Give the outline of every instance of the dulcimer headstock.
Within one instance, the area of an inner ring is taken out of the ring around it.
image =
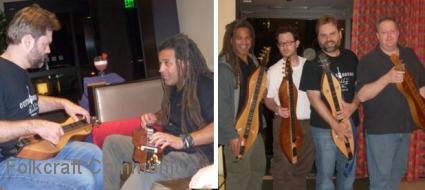
[[[285,60],[285,64],[283,65],[284,67],[282,70],[285,79],[289,79],[290,76],[292,76],[292,72],[294,72],[292,70],[290,57],[286,58],[284,58]]]
[[[392,62],[395,66],[395,69],[399,71],[405,71],[405,67],[403,62],[401,61],[403,60],[400,60],[399,56],[395,55],[397,54],[392,54],[390,57],[390,58]]]
[[[326,55],[322,53],[321,52],[318,56],[320,65],[325,72],[327,72],[331,73],[330,67],[330,63]]]
[[[261,66],[266,66],[269,61],[269,59],[271,48],[269,46],[265,46],[261,51],[260,56],[258,58],[259,61]]]

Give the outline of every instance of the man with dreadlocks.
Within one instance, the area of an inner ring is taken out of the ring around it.
[[[206,65],[206,61],[195,43],[185,35],[178,34],[165,40],[159,47],[159,53],[160,71],[164,87],[164,93],[161,110],[155,114],[148,113],[141,116],[141,127],[146,127],[146,123],[157,123],[163,126],[164,131],[154,133],[151,142],[157,146],[164,150],[165,155],[162,159],[158,171],[154,173],[149,173],[133,172],[121,189],[135,189],[150,190],[153,182],[189,177],[195,174],[197,170],[213,162],[213,105],[213,75]],[[103,147],[105,165],[106,169],[104,174],[105,178],[105,189],[119,189],[120,179],[120,170],[123,162],[132,162],[133,146],[131,137],[119,135],[109,135],[105,141]]]
[[[254,46],[254,30],[250,23],[244,20],[236,20],[226,26],[226,30],[223,42],[223,48],[220,54],[218,70],[219,75],[218,92],[218,104],[219,113],[218,118],[220,118],[218,122],[219,144],[224,146],[224,150],[226,169],[226,189],[236,190],[237,189],[245,190],[250,189],[257,190],[262,188],[262,180],[266,167],[264,143],[261,135],[259,134],[251,148],[245,154],[243,160],[237,160],[236,157],[239,153],[241,142],[235,128],[236,115],[241,111],[247,95],[248,78],[256,68],[258,64],[255,57],[251,54]]]

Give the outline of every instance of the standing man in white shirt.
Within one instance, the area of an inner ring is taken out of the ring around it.
[[[307,189],[306,184],[306,176],[311,170],[314,159],[314,147],[309,123],[310,115],[310,104],[306,92],[298,90],[298,96],[296,111],[296,115],[300,125],[302,133],[302,142],[301,149],[298,151],[299,155],[297,164],[291,164],[285,156],[281,149],[279,136],[280,126],[282,118],[288,118],[290,113],[289,108],[282,107],[279,98],[279,89],[283,78],[285,74],[285,68],[286,60],[289,59],[291,64],[293,82],[297,89],[299,88],[302,73],[306,58],[297,55],[297,49],[300,43],[298,39],[298,35],[292,27],[286,26],[278,29],[276,33],[277,45],[282,57],[278,62],[271,66],[268,72],[268,78],[269,80],[267,96],[265,102],[266,107],[275,113],[273,121],[273,150],[274,154],[271,163],[271,171],[273,178],[273,189],[291,190],[295,190]]]

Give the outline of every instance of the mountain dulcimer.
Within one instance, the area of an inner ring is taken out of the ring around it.
[[[133,135],[132,141],[134,146],[133,159],[135,162],[140,164],[140,171],[152,173],[157,171],[159,166],[161,162],[162,154],[163,154],[161,149],[153,145],[150,141],[154,133],[154,128],[152,124],[147,124],[145,128],[139,127],[134,130]],[[161,131],[159,127],[160,126],[156,126],[157,131]]]
[[[408,103],[409,109],[415,123],[417,127],[424,129],[425,129],[425,100],[419,93],[419,91],[416,85],[416,82],[411,73],[407,70],[405,68],[401,61],[397,55],[394,54],[390,56],[392,62],[395,66],[397,71],[398,70],[405,71],[404,78],[404,79],[401,83],[397,83],[396,86],[399,91],[404,95]]]
[[[319,55],[319,59],[323,71],[322,78],[321,87],[321,91],[327,102],[331,110],[332,114],[336,119],[337,113],[341,111],[343,101],[340,83],[332,73],[330,69],[330,64],[326,56],[323,53]],[[338,149],[342,152],[344,156],[350,160],[353,158],[354,152],[354,140],[353,138],[351,122],[347,119],[344,119],[337,121],[349,127],[350,131],[350,138],[344,137],[338,138],[336,132],[332,128],[332,137]]]
[[[281,148],[284,154],[287,158],[290,163],[295,164],[297,163],[299,159],[298,154],[302,144],[302,132],[296,114],[297,101],[298,95],[298,91],[293,81],[292,74],[292,69],[289,57],[285,62],[284,76],[279,89],[279,98],[281,106],[282,107],[288,108],[290,113],[288,118],[281,118],[279,137],[280,143]]]
[[[62,124],[64,135],[60,139],[58,144],[54,144],[48,141],[43,139],[38,135],[34,135],[26,136],[19,138],[17,142],[16,147],[18,147],[18,154],[15,156],[17,157],[35,160],[43,160],[51,158],[55,156],[59,151],[63,149],[66,144],[72,139],[82,140],[85,137],[91,133],[92,129],[92,124],[89,124],[82,120],[76,122],[71,118],[70,118],[63,123]]]
[[[248,81],[246,101],[245,102],[242,110],[238,116],[236,122],[235,127],[237,131],[239,136],[242,140],[239,155],[236,157],[241,160],[245,152],[250,149],[255,140],[257,136],[261,120],[259,109],[260,103],[264,96],[267,86],[267,78],[265,68],[265,66],[269,60],[268,61],[271,47],[265,47],[262,54],[260,58],[260,64],[250,77]]]

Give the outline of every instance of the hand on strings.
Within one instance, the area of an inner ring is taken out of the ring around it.
[[[58,144],[60,139],[63,135],[64,133],[63,129],[59,123],[57,123],[45,120],[40,120],[36,119],[38,120],[31,120],[31,128],[33,132],[41,136],[41,138],[42,138],[54,144]]]
[[[347,122],[339,122],[337,123],[339,124],[332,128],[335,130],[336,134],[336,138],[341,139],[339,140],[344,140],[346,138],[351,138],[351,130],[350,126],[345,123]]]
[[[156,118],[155,114],[151,113],[145,113],[147,114],[143,114],[141,117],[141,127],[145,129],[146,129],[146,125],[148,124],[152,124],[157,122],[157,116]]]
[[[338,122],[343,120],[344,118],[345,120],[345,115],[346,115],[343,109],[341,109],[341,110],[336,112],[336,117],[335,118]]]
[[[90,115],[87,110],[71,102],[71,101],[66,100],[64,101],[63,102],[63,106],[65,111],[74,121],[78,121],[81,120],[81,117],[85,119],[88,122],[90,122]]]
[[[150,142],[151,143],[155,145],[155,147],[158,147],[162,149],[166,148],[168,146],[178,150],[183,149],[184,145],[181,137],[178,137],[167,133],[161,132],[157,132],[155,133],[154,133]]]

